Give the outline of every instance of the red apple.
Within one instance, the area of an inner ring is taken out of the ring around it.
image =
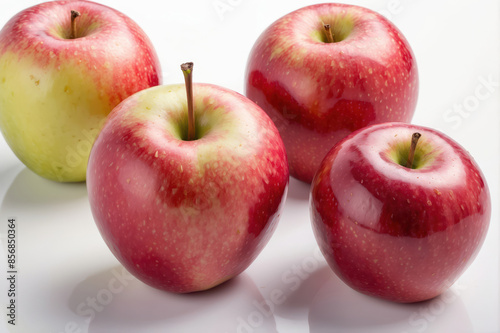
[[[315,177],[311,188],[310,209],[314,233],[321,249],[331,268],[346,284],[363,293],[398,302],[415,302],[430,299],[440,294],[453,284],[475,258],[484,240],[490,220],[491,206],[489,191],[485,180],[478,166],[464,148],[442,133],[428,128],[402,123],[385,123],[371,126],[355,132],[337,144],[326,156]],[[422,134],[414,152],[414,162],[411,168],[406,166],[409,155],[412,132]]]
[[[194,140],[188,140],[188,119],[184,85],[163,86],[147,89],[128,98],[111,113],[90,154],[87,176],[87,185],[92,212],[100,233],[113,253],[128,271],[147,284],[160,289],[180,293],[204,290],[220,284],[246,269],[266,244],[277,225],[287,191],[289,175],[284,145],[275,126],[266,113],[244,96],[220,87],[206,84],[194,84],[195,133]]]
[[[46,178],[58,181],[84,181],[89,153],[94,141],[107,116],[118,103],[135,92],[160,84],[161,72],[157,56],[149,39],[136,23],[123,14],[113,9],[93,2],[75,0],[42,3],[22,11],[13,17],[0,32],[0,128],[8,144],[20,160],[34,172]]]
[[[366,8],[349,5],[326,3],[306,7],[286,15],[275,22],[263,32],[256,42],[250,54],[246,70],[246,95],[265,110],[277,126],[285,144],[291,175],[305,182],[310,182],[324,157],[333,145],[353,131],[372,124],[390,121],[410,122],[415,109],[418,92],[418,78],[416,61],[408,42],[394,25],[382,16]],[[333,33],[333,42],[327,42],[326,23]]]

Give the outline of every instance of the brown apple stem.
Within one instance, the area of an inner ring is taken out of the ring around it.
[[[192,62],[188,62],[181,65],[181,70],[183,71],[185,82],[187,98],[188,110],[188,133],[187,140],[189,141],[194,140],[196,135],[195,130],[195,118],[193,102],[192,76],[192,72],[194,64]]]
[[[77,34],[76,33],[76,18],[80,16],[81,15],[80,12],[73,10],[71,10],[71,28],[70,39],[75,39]]]
[[[421,136],[421,134],[417,132],[414,132],[412,136],[411,144],[409,152],[408,160],[406,164],[407,169],[408,168],[412,168],[413,166],[414,157],[416,148],[418,141]]]
[[[334,42],[333,35],[331,29],[330,24],[324,24],[325,36],[326,34],[327,41],[328,43],[332,43]]]

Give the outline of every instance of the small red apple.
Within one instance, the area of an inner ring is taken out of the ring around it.
[[[475,258],[484,240],[489,224],[491,209],[489,190],[480,169],[465,149],[444,134],[428,128],[402,123],[386,123],[371,126],[357,131],[341,141],[326,156],[313,180],[310,199],[310,210],[314,233],[321,249],[331,268],[346,284],[363,293],[399,302],[415,302],[430,299],[440,294],[453,284]],[[415,134],[414,144],[410,144],[412,133],[421,133],[420,141]]]
[[[208,289],[225,281],[245,270],[267,243],[277,224],[287,192],[289,175],[284,145],[274,124],[258,106],[242,95],[221,87],[205,84],[193,84],[194,103],[187,106],[184,85],[161,86],[144,90],[128,98],[114,109],[95,143],[90,155],[87,176],[87,184],[91,209],[100,233],[113,253],[131,274],[151,286],[168,291],[184,293]]]
[[[286,147],[291,175],[305,182],[310,182],[324,157],[334,144],[355,130],[372,124],[393,121],[410,122],[415,109],[418,92],[418,78],[416,61],[408,42],[397,28],[382,16],[368,9],[351,5],[325,3],[306,7],[288,14],[276,21],[261,34],[250,53],[246,70],[246,95],[264,109],[277,125]],[[325,30],[325,26],[330,30],[329,34]],[[326,37],[332,38],[330,43]]]

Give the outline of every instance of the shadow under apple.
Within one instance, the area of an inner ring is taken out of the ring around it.
[[[22,210],[42,208],[47,208],[47,206],[63,206],[69,202],[81,199],[86,198],[87,194],[85,183],[60,183],[45,179],[35,174],[27,168],[23,168],[17,175],[7,191],[2,204],[2,211],[11,210],[13,215],[19,214]]]
[[[310,184],[301,181],[294,178],[294,177],[290,176],[288,192],[287,196],[287,200],[290,199],[294,200],[307,201],[309,200]]]
[[[75,212],[81,211],[82,203],[87,201],[87,192],[85,183],[57,183],[43,178],[35,174],[27,168],[23,168],[15,177],[7,190],[0,206],[0,218],[4,221],[9,218],[15,218],[17,222],[17,236],[21,242],[25,241],[32,246],[19,248],[20,254],[27,262],[31,259],[37,262],[39,253],[36,246],[42,246],[49,243],[62,245],[67,239],[59,237],[67,229],[72,230],[70,222],[76,225]],[[84,216],[80,213],[79,217]]]
[[[319,290],[331,277],[329,276],[334,274],[333,273],[324,261],[317,269],[313,272],[295,288],[295,285],[291,286],[284,294],[285,301],[281,304],[277,306],[276,311],[281,317],[288,318],[292,320],[301,320],[299,319],[307,320],[309,309],[309,307]]]
[[[249,276],[243,273],[221,285],[206,291],[187,294],[175,294],[155,289],[143,283],[132,276],[121,266],[117,266],[89,277],[75,287],[68,301],[68,307],[84,321],[90,319],[88,333],[135,332],[194,332],[198,331],[220,333],[250,330],[254,332],[277,332],[274,316],[270,315],[256,314],[257,310],[253,303],[263,302],[263,297]]]
[[[472,332],[473,328],[463,302],[453,287],[440,296],[428,301],[409,304],[404,304],[391,302],[361,294],[344,284],[334,273],[318,290],[310,305],[309,314],[310,333],[331,332],[358,332],[383,333],[442,332]]]

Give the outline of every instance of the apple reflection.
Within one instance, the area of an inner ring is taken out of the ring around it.
[[[460,296],[465,287],[458,282],[451,288],[441,295],[428,301],[409,304],[403,304],[391,302],[364,295],[353,290],[343,283],[332,273],[330,278],[319,289],[311,303],[309,313],[309,324],[311,333],[334,332],[406,333],[427,332],[474,332],[473,328],[465,306]]]
[[[169,332],[215,332],[219,333],[240,332],[264,332],[268,333],[277,332],[274,316],[271,312],[263,312],[254,304],[262,304],[265,300],[250,277],[244,273],[219,286],[206,291],[187,294],[178,294],[162,291],[148,286],[141,282],[124,270],[123,266],[117,266],[89,277],[76,286],[68,301],[68,306],[73,312],[81,317],[80,326],[88,325],[88,332],[94,333],[103,332],[141,332],[145,333],[162,331]]]

